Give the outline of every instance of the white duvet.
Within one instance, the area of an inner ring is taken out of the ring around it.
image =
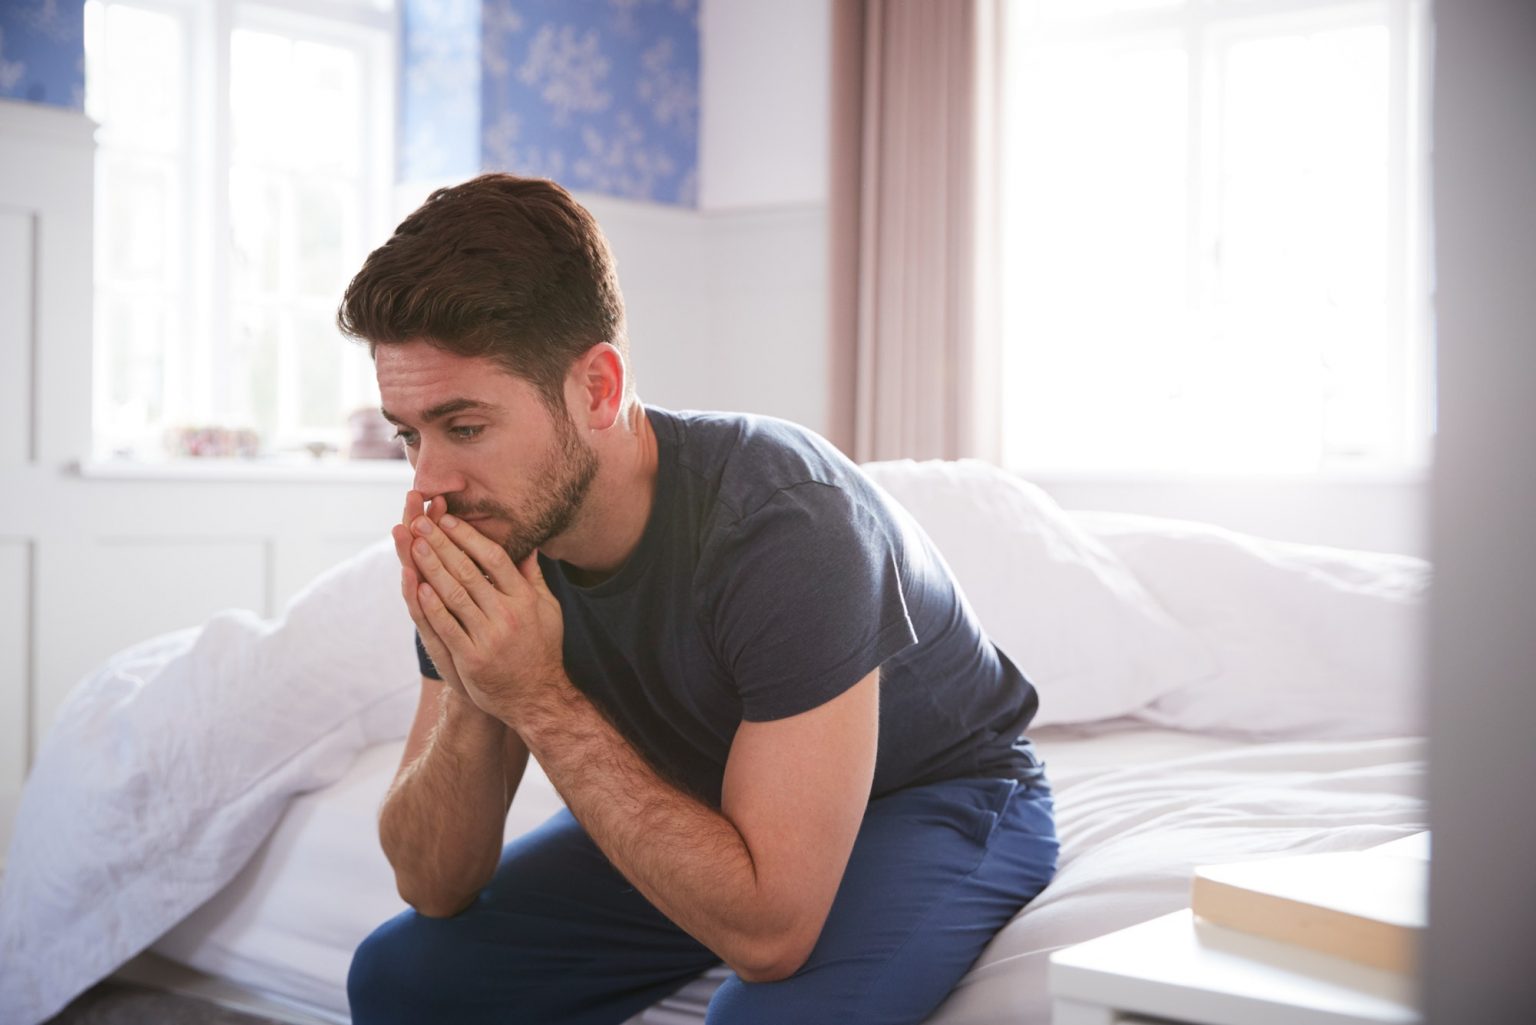
[[[1060,809],[1064,839],[1078,854],[1036,904],[995,940],[982,964],[944,1007],[941,1021],[981,1021],[1020,994],[991,978],[1026,975],[1030,953],[1177,907],[1189,864],[1234,854],[1360,846],[1421,826],[1415,745],[1405,740],[1359,741],[1416,732],[1418,618],[1429,570],[1420,560],[1261,541],[1203,525],[1129,517],[1067,515],[1031,486],[976,464],[907,464],[878,467],[876,479],[906,501],[943,551],[990,632],[1034,681],[1060,729],[1135,713],[1168,727],[1336,746],[1221,754],[1228,761],[1182,765],[1168,778],[1135,763],[1080,780]],[[42,1021],[219,893],[259,848],[294,796],[337,783],[366,748],[404,736],[417,690],[410,626],[397,598],[397,564],[385,541],[318,579],[273,623],[239,612],[129,649],[82,681],[63,705],[24,790],[0,893],[0,1021],[24,1025]],[[949,499],[922,507],[918,495]]]

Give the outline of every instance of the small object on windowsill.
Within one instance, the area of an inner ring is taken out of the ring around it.
[[[405,459],[405,454],[402,446],[393,436],[393,428],[377,409],[363,406],[348,416],[350,439],[346,452],[347,459]]]
[[[234,428],[216,425],[169,427],[164,436],[165,449],[172,458],[232,458],[254,459],[260,454],[260,438],[257,432],[249,428]]]

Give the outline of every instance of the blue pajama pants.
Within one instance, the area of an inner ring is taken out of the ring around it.
[[[733,975],[720,987],[708,1009],[708,1025],[919,1023],[942,1001],[999,929],[1050,881],[1058,851],[1050,788],[994,779],[965,779],[915,787],[886,795],[870,804],[822,934],[805,966],[784,981],[748,984]],[[608,861],[570,814],[564,811],[505,848],[496,875],[471,906],[450,919],[429,918],[409,909],[381,926],[359,946],[347,985],[354,1025],[451,1022],[457,1025],[618,1025],[719,963],[718,958],[660,914]]]

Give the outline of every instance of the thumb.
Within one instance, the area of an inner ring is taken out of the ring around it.
[[[522,562],[517,564],[517,568],[525,580],[538,592],[544,595],[551,595],[538,560],[538,551],[534,550],[527,555]]]

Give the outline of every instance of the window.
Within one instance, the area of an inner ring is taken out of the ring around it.
[[[387,233],[392,160],[394,17],[387,5],[367,0],[264,0],[89,0],[86,4],[86,111],[99,122],[96,184],[95,443],[98,453],[151,458],[165,454],[168,429],[207,426],[254,431],[264,452],[342,444],[348,412],[378,402],[365,351],[341,339],[332,322],[340,292],[371,246]]]
[[[1028,470],[1190,472],[1315,472],[1349,467],[1412,468],[1427,464],[1432,408],[1425,255],[1425,8],[1416,0],[1339,3],[1316,0],[1040,0],[1006,6],[1002,204],[1004,456],[1009,465]]]

